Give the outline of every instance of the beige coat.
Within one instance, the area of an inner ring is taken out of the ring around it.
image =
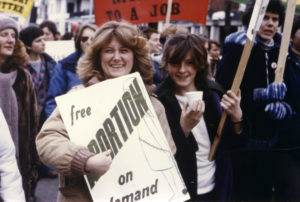
[[[43,163],[59,172],[59,186],[58,201],[66,201],[79,202],[92,201],[88,188],[84,180],[83,175],[85,174],[84,169],[84,165],[88,158],[94,154],[89,152],[85,147],[77,145],[70,141],[69,137],[61,117],[59,110],[56,108],[55,110],[49,118],[44,124],[36,139],[37,150],[41,160]],[[173,154],[176,152],[176,147],[172,138],[170,130],[163,106],[154,96],[150,96],[150,99],[163,129]]]

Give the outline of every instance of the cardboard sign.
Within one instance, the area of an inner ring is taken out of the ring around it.
[[[166,19],[167,10],[168,4],[168,0],[106,0],[104,1],[94,1],[95,16],[96,24],[101,25],[107,21],[118,20],[116,21],[124,20],[134,24],[154,22],[162,21]],[[171,20],[183,20],[190,21],[206,25],[206,20],[208,5],[208,0],[173,0],[172,4],[171,13]]]
[[[25,18],[26,19],[27,19],[31,11],[33,4],[34,0],[0,0],[0,12],[4,12],[13,13]]]
[[[58,61],[66,57],[75,51],[75,47],[74,40],[60,40],[58,41],[46,41],[45,44],[45,52],[51,56],[55,61]]]
[[[92,152],[97,153],[106,151],[110,149],[113,160],[110,169],[101,177],[90,175],[84,176],[94,201],[108,201],[112,202],[129,201],[184,201],[190,199],[180,174],[177,166],[157,117],[139,73],[134,73],[119,78],[106,80],[95,85],[55,98],[71,140],[77,144],[85,146]]]

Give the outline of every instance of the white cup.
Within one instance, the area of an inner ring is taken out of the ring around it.
[[[202,100],[203,95],[203,91],[193,91],[185,93],[188,99],[188,103],[189,107],[192,107],[194,102],[200,100]]]

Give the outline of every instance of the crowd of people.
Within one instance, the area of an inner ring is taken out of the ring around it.
[[[83,176],[86,174],[103,175],[109,170],[113,160],[110,151],[94,153],[87,148],[71,141],[59,110],[56,106],[55,97],[72,91],[76,91],[110,79],[136,72],[140,73],[159,121],[190,197],[190,201],[300,201],[300,125],[300,16],[294,18],[286,64],[282,82],[274,83],[282,34],[280,30],[285,14],[285,9],[281,0],[270,0],[264,17],[257,33],[241,85],[237,93],[230,90],[243,50],[246,39],[247,27],[254,8],[252,0],[248,4],[242,19],[246,29],[228,35],[223,43],[190,33],[184,26],[171,24],[165,26],[161,32],[151,27],[138,27],[126,22],[109,21],[99,27],[93,24],[81,24],[74,35],[69,33],[64,37],[74,37],[75,52],[60,61],[55,61],[49,54],[45,53],[45,40],[59,40],[60,34],[52,21],[46,21],[39,25],[31,25],[20,30],[16,20],[4,15],[0,15],[0,119],[1,140],[0,149],[0,201],[35,201],[35,189],[40,176],[59,177],[59,181],[57,201],[93,201]],[[223,111],[228,115],[224,126],[223,135],[214,160],[209,161],[208,157]],[[189,105],[187,93],[195,91],[203,91],[203,98]]]

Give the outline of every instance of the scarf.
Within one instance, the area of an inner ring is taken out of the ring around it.
[[[18,106],[17,99],[13,86],[16,80],[17,75],[17,71],[12,71],[14,72],[6,73],[1,73],[0,71],[0,106],[2,109],[5,118],[9,127],[12,138],[15,145],[17,160],[19,156],[19,148],[18,127],[19,120],[18,113]]]

